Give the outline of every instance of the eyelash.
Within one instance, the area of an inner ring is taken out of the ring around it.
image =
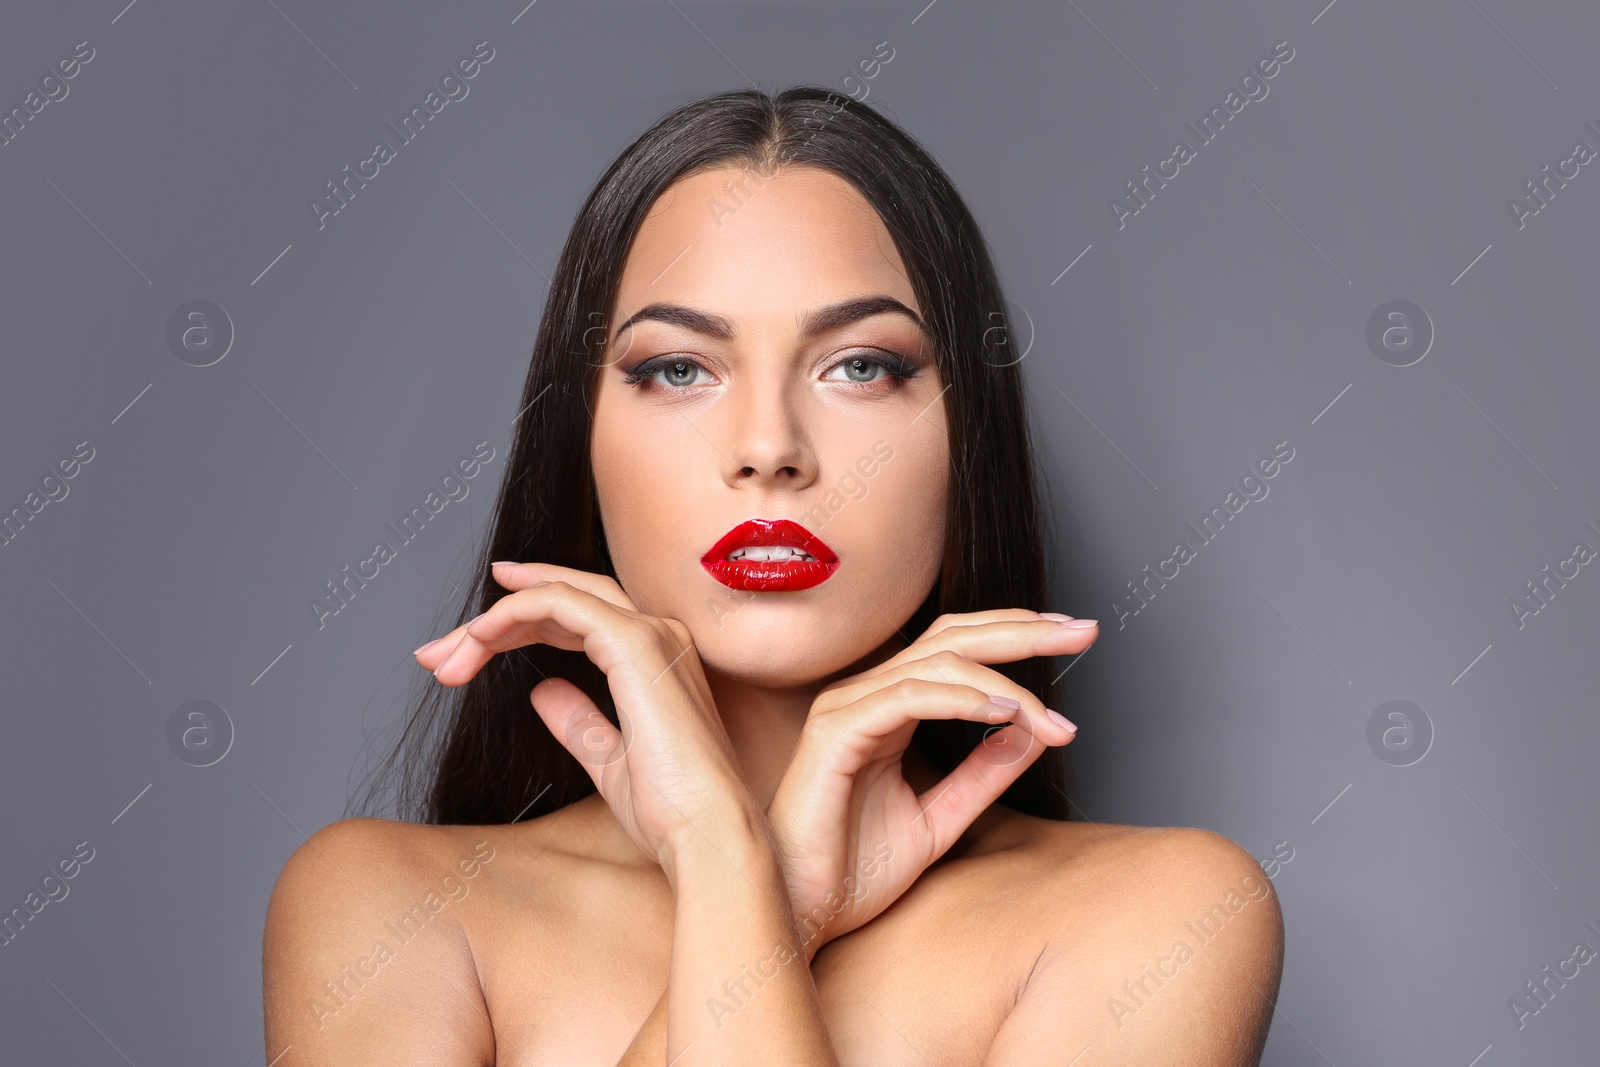
[[[919,371],[912,362],[897,354],[883,352],[853,355],[839,361],[829,368],[830,372],[838,367],[858,362],[882,367],[886,372],[892,388],[898,388],[899,384],[918,376]],[[680,364],[691,366],[703,372],[707,369],[694,359],[682,356],[664,355],[645,360],[627,372],[623,379],[626,384],[644,389],[655,383],[655,376],[665,369]],[[882,387],[887,379],[881,376],[870,382],[845,382],[860,389],[873,389]],[[669,391],[687,392],[690,386],[661,386]]]

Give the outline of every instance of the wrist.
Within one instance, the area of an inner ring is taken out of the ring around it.
[[[755,870],[777,869],[777,850],[764,815],[756,806],[733,805],[713,813],[689,819],[669,834],[662,845],[658,859],[675,893],[684,878],[697,878],[703,871],[711,878],[731,874],[730,864],[752,881]]]

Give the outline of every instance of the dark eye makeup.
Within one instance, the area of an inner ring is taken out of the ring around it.
[[[875,350],[855,352],[829,366],[829,374],[842,367],[858,371],[878,367],[885,372],[867,380],[838,379],[863,389],[897,389],[905,381],[917,376],[920,372],[916,364],[897,353]],[[644,360],[628,370],[623,377],[625,384],[645,389],[658,385],[670,391],[685,392],[692,381],[674,383],[657,378],[661,374],[686,373],[689,369],[704,371],[704,367],[695,359],[680,355],[661,355]]]

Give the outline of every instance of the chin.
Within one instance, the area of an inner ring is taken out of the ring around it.
[[[790,610],[769,612],[759,620],[754,604],[740,614],[721,617],[721,626],[710,616],[703,627],[690,627],[704,667],[731,679],[770,688],[802,687],[828,683],[866,669],[903,646],[896,633],[848,629],[835,613]],[[885,621],[875,615],[871,620],[858,620],[888,626]]]

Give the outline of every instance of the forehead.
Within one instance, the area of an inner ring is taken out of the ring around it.
[[[694,304],[734,317],[793,316],[799,311],[872,292],[893,296],[920,313],[906,271],[886,227],[866,199],[842,177],[817,167],[789,166],[769,173],[728,165],[686,176],[673,184],[654,202],[629,251],[617,297],[618,322],[645,304],[661,301]]]

